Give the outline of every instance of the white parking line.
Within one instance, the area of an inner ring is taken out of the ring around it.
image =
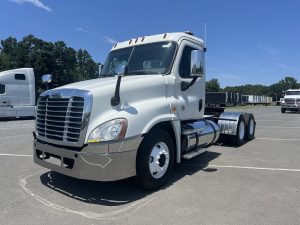
[[[23,157],[33,157],[33,155],[28,155],[16,154],[12,154],[0,153],[0,156],[10,156]]]
[[[17,137],[28,136],[32,136],[32,134],[24,134],[20,135],[11,135],[5,136],[1,136],[0,139],[6,138]]]
[[[256,120],[256,122],[277,122],[292,123],[300,123],[300,121],[299,120],[293,121],[279,120]]]
[[[243,169],[262,170],[277,171],[287,171],[296,172],[300,172],[300,169],[295,169],[279,168],[274,168],[258,167],[254,167],[238,166],[231,166],[221,165],[217,165],[209,164],[208,167],[226,168],[230,168]]]
[[[202,166],[206,168],[208,167],[211,168],[213,167],[218,168],[227,168],[242,169],[259,170],[277,171],[283,171],[296,172],[300,172],[300,169],[296,169],[280,168],[273,168],[261,167],[257,167],[239,166],[235,166],[227,165],[229,166],[223,165],[218,165],[210,164],[206,165],[196,164],[182,164],[185,166]]]
[[[286,138],[288,139],[278,138],[255,138],[255,140],[263,140],[278,141],[300,141],[300,139],[292,139]]]
[[[272,126],[255,126],[258,128],[270,128],[271,129],[275,128],[278,129],[276,128],[281,129],[300,129],[300,127],[286,127]]]
[[[263,114],[259,114],[255,113],[254,116],[257,117],[266,117],[272,115],[278,115],[278,113],[273,113]],[[255,116],[255,114],[256,114],[256,115]],[[279,113],[279,115],[280,115],[280,114]]]
[[[33,198],[35,199],[46,206],[47,206],[65,213],[71,213],[77,215],[78,215],[91,219],[106,219],[104,220],[111,219],[119,219],[123,218],[128,217],[135,213],[143,207],[144,207],[149,204],[153,201],[156,200],[156,197],[146,197],[141,199],[141,200],[131,203],[127,204],[123,204],[126,205],[120,209],[114,209],[110,212],[102,213],[98,213],[90,211],[88,211],[85,209],[82,211],[68,208],[64,206],[56,204],[44,198],[44,196],[40,196],[32,192],[32,190],[28,187],[27,186],[27,180],[35,175],[41,174],[43,172],[37,172],[39,173],[34,173],[25,177],[21,179],[20,178],[19,184],[22,189]]]

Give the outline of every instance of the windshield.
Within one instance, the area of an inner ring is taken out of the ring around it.
[[[286,95],[300,95],[300,91],[288,91],[287,90]]]
[[[112,76],[116,75],[115,68],[121,65],[127,67],[127,71],[125,75],[137,75],[160,74],[164,74],[168,72],[172,63],[172,62],[176,48],[176,44],[173,42],[161,42],[155,43],[135,46],[117,50],[110,52],[101,72],[100,76]]]

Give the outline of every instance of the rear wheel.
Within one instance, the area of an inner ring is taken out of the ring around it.
[[[243,145],[245,143],[246,135],[246,126],[245,119],[243,115],[241,115],[238,122],[236,135],[232,136],[232,140],[234,145],[239,146]]]
[[[173,141],[167,131],[161,130],[153,130],[152,132],[146,135],[138,151],[136,166],[137,172],[137,179],[138,183],[142,188],[150,190],[151,189],[157,188],[165,184],[171,175],[174,163],[174,148]]]
[[[281,113],[285,113],[286,111],[286,109],[285,108],[281,108]]]
[[[255,117],[251,114],[250,114],[248,123],[246,129],[246,137],[248,141],[249,139],[249,141],[254,139],[255,137],[255,128],[256,124],[254,118]]]

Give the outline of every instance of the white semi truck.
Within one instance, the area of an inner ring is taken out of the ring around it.
[[[115,44],[108,56],[98,79],[90,80],[71,84],[42,93],[38,101],[36,124],[36,129],[34,133],[34,162],[59,173],[81,179],[101,181],[113,181],[135,176],[139,184],[146,189],[153,189],[161,186],[170,178],[174,164],[193,157],[206,151],[207,147],[217,141],[220,136],[238,146],[254,138],[255,128],[256,123],[253,115],[249,113],[233,112],[225,112],[220,108],[210,109],[211,115],[205,115],[205,65],[204,56],[206,48],[202,40],[194,36],[189,32],[169,33],[142,37],[120,43]]]
[[[0,118],[12,118],[27,117],[31,117],[35,116],[36,110],[35,106],[36,100],[35,79],[34,72],[32,68],[18,68],[20,69],[9,70],[0,72]]]
[[[285,110],[295,111],[295,112],[300,110],[300,89],[290,89],[285,92],[285,95],[281,103],[281,112],[284,113],[287,111]]]

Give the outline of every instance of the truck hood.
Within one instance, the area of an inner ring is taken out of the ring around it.
[[[66,89],[74,89],[87,90],[92,92],[92,94],[95,89],[99,89],[101,87],[112,87],[116,85],[117,77],[106,77],[104,78],[100,78],[83,81],[69,84],[58,88],[56,88],[56,90],[68,88]],[[138,79],[138,76],[127,76],[129,77],[124,77],[122,78],[122,82],[125,82],[133,78]]]
[[[142,134],[143,130],[147,128],[153,122],[153,118],[158,117],[162,120],[166,118],[174,117],[174,114],[170,115],[170,103],[167,97],[167,85],[171,85],[166,83],[166,77],[163,75],[154,74],[156,75],[135,75],[122,77],[120,88],[120,104],[116,106],[111,106],[111,99],[114,95],[117,81],[117,77],[100,78],[66,85],[55,89],[58,92],[68,89],[73,90],[83,90],[91,92],[92,96],[92,107],[87,134],[87,135],[98,126],[103,123],[116,118],[126,118],[128,122],[128,127],[126,137],[131,137]],[[132,126],[137,119],[142,126]]]

